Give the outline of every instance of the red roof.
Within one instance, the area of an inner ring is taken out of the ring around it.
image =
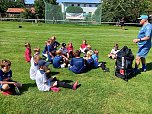
[[[19,13],[24,12],[26,11],[22,8],[8,8],[6,12],[11,13]]]

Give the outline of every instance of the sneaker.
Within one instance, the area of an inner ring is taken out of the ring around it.
[[[145,72],[146,72],[147,68],[146,70],[146,67],[142,67],[142,71]]]
[[[51,87],[51,91],[55,92],[59,92],[60,90],[60,88],[56,87]]]
[[[73,88],[71,89],[76,90],[78,85],[78,81],[77,81],[73,84]]]

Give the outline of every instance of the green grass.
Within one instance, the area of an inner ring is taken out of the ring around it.
[[[18,96],[4,96],[0,94],[0,114],[10,113],[15,114],[28,114],[47,114],[45,113],[53,114],[65,114],[63,113],[70,114],[98,114],[105,113],[103,114],[112,113],[116,114],[120,113],[124,114],[133,113],[151,114],[152,110],[151,106],[152,106],[152,64],[151,65],[152,52],[150,52],[147,58],[148,67],[148,71],[140,74],[133,78],[127,82],[120,79],[114,76],[114,65],[115,61],[108,58],[107,55],[113,47],[114,43],[119,43],[120,48],[125,45],[132,49],[135,56],[137,49],[137,45],[132,42],[133,38],[136,38],[138,33],[139,27],[128,27],[127,26],[128,30],[124,31],[118,27],[112,26],[106,26],[72,25],[63,25],[41,24],[37,24],[14,22],[0,22],[0,60],[5,58],[11,60],[12,62],[13,79],[22,83],[23,82],[22,95]],[[100,68],[92,70],[86,73],[80,74],[75,74],[71,72],[66,68],[60,69],[55,69],[51,66],[52,72],[59,72],[59,74],[53,75],[62,80],[70,80],[74,81],[78,80],[81,85],[81,87],[75,91],[67,89],[61,88],[61,91],[59,93],[49,92],[40,92],[37,88],[35,82],[30,80],[29,76],[29,72],[30,64],[25,63],[24,57],[24,53],[25,49],[24,44],[26,42],[30,42],[32,49],[35,47],[40,47],[42,52],[44,45],[44,41],[53,35],[57,36],[57,41],[62,42],[66,42],[73,41],[74,49],[78,49],[83,39],[86,39],[88,44],[91,44],[92,48],[99,50],[100,61],[107,61],[107,67],[110,68],[110,72],[106,73],[101,70]],[[20,24],[23,28],[17,28]]]

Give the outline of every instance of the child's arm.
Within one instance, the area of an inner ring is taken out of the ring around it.
[[[10,82],[4,81],[0,81],[0,84],[16,84],[16,82]]]

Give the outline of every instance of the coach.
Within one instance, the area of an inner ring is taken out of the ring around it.
[[[140,25],[142,25],[142,27],[140,31],[139,30],[138,38],[133,40],[134,43],[138,43],[138,51],[136,56],[135,71],[136,72],[138,72],[138,67],[140,63],[140,59],[141,60],[142,66],[142,71],[146,72],[146,59],[145,59],[151,47],[151,43],[152,31],[152,26],[148,21],[148,16],[146,15],[141,15],[141,17],[137,19],[140,19]]]

